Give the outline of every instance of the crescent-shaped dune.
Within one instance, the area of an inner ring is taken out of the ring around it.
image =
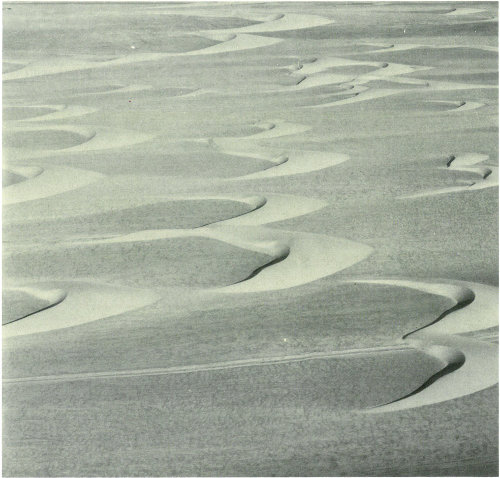
[[[44,171],[43,168],[36,166],[21,166],[5,165],[2,171],[3,171],[2,179],[4,188],[10,187],[15,184],[22,182],[35,177],[39,175]]]
[[[67,167],[52,167],[50,168],[45,168],[42,172],[35,176],[14,184],[4,189],[3,194],[3,204],[7,205],[44,198],[79,188],[103,178],[102,174],[90,171]]]
[[[498,345],[471,338],[455,335],[479,330],[483,330],[498,326],[498,288],[483,284],[459,281],[441,282],[431,282],[400,280],[362,280],[357,282],[409,288],[448,298],[455,304],[428,326],[409,333],[405,337],[410,345],[440,360],[443,365],[442,370],[409,395],[384,405],[367,410],[373,413],[397,411],[441,402],[468,395],[492,386],[498,383]]]
[[[103,61],[89,61],[83,58],[54,58],[36,62],[30,63],[19,69],[2,74],[3,81],[9,81],[76,71],[92,69],[98,69],[144,62],[156,61],[171,57],[175,57],[199,55],[207,55],[223,53],[235,52],[263,47],[273,45],[283,40],[278,38],[263,37],[256,35],[243,34],[234,35],[227,39],[222,39],[220,44],[215,45],[208,47],[181,53],[139,53]],[[199,33],[199,36],[206,36],[210,35]]]
[[[211,226],[207,232],[209,236],[241,247],[249,242],[255,241],[257,246],[263,242],[273,244],[274,250],[272,254],[275,258],[271,266],[261,269],[258,274],[242,282],[214,290],[223,293],[251,293],[285,289],[302,285],[334,274],[339,271],[349,267],[369,256],[373,250],[369,246],[344,239],[319,234],[303,233],[270,229],[259,227],[249,227]]]
[[[37,287],[31,287],[7,287],[2,290],[2,321],[3,325],[23,319],[31,315],[38,313],[43,310],[53,307],[63,301],[66,296],[66,292],[61,289]]]
[[[68,118],[86,115],[97,111],[97,108],[78,105],[43,105],[39,107],[53,109],[54,111],[46,114],[21,120],[21,121],[28,122],[48,121],[59,120],[63,120]]]
[[[159,297],[151,291],[124,287],[120,287],[103,284],[83,282],[58,282],[42,285],[45,286],[56,287],[64,291],[66,298],[52,308],[43,310],[20,320],[4,325],[2,330],[4,338],[44,332],[79,325],[112,316],[143,307],[156,301]]]
[[[58,154],[65,154],[69,152],[81,152],[111,149],[139,144],[150,140],[154,138],[154,134],[145,133],[129,130],[96,126],[95,128],[85,126],[61,125],[31,125],[27,125],[10,127],[6,131],[13,134],[22,135],[29,140],[31,135],[34,137],[40,136],[38,141],[43,147],[33,147],[20,149],[17,155],[19,158],[26,159],[50,156]],[[48,146],[44,146],[44,140],[43,135],[53,133],[65,133],[72,135],[76,138],[69,144],[61,144],[56,146],[50,142]],[[22,138],[16,141],[22,146]]]
[[[422,349],[437,358],[443,360],[443,370],[431,378],[412,394],[391,403],[368,410],[373,413],[391,412],[429,405],[463,397],[490,387],[498,383],[498,345],[473,339],[454,336],[422,335],[421,337],[425,346],[432,341],[442,347],[447,347],[448,353],[445,357],[435,353],[436,349]],[[414,342],[415,347],[419,347],[418,343]]]
[[[325,17],[314,15],[289,13],[291,14],[283,14],[258,24],[235,28],[219,30],[208,30],[211,31],[215,31],[241,33],[259,33],[274,32],[304,29],[327,25],[334,23],[334,20]]]
[[[288,154],[286,162],[280,162],[275,166],[265,170],[234,178],[229,178],[233,181],[238,180],[245,180],[264,179],[308,173],[328,168],[342,163],[348,160],[349,156],[345,154],[316,151],[297,151],[292,153]]]
[[[480,176],[480,180],[470,183],[463,180],[464,185],[425,191],[400,197],[399,199],[411,199],[457,192],[472,191],[493,187],[498,187],[499,183],[498,170],[498,166],[473,166],[476,164],[488,160],[489,156],[484,154],[476,153],[464,153],[456,156],[451,156],[447,164],[448,169],[476,174]]]
[[[456,8],[449,12],[442,15],[451,16],[455,16],[470,15],[475,14],[482,13],[486,10],[482,9],[462,7],[460,8]]]
[[[258,209],[256,206],[251,212],[232,218],[223,221],[219,221],[218,224],[229,225],[252,225],[254,226],[267,224],[309,214],[318,210],[322,209],[329,204],[322,200],[292,195],[276,194],[266,194],[260,201]]]
[[[282,39],[252,35],[241,33],[243,34],[238,34],[230,39],[219,44],[202,49],[181,53],[173,54],[170,56],[183,56],[206,55],[235,52],[269,46],[282,42]],[[207,36],[202,34],[200,32],[200,36]]]

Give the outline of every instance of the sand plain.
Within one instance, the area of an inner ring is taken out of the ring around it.
[[[498,26],[496,3],[269,3],[25,4],[4,2],[3,93],[3,356],[4,476],[496,476],[498,472]]]

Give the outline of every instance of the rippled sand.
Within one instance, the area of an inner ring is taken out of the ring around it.
[[[4,435],[3,472],[5,476],[404,476],[498,475],[498,23],[495,3],[392,3],[354,4],[312,3],[4,4],[3,97],[3,338]]]

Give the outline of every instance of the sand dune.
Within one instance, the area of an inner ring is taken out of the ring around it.
[[[482,13],[486,10],[482,9],[462,7],[460,8],[456,8],[449,12],[442,15],[451,16],[455,16],[470,15],[475,14]]]
[[[394,411],[423,406],[448,400],[471,394],[494,385],[498,382],[498,345],[487,343],[468,337],[454,335],[498,326],[498,288],[482,284],[458,281],[440,282],[423,282],[403,280],[363,280],[358,282],[411,288],[450,299],[455,304],[428,326],[409,333],[405,336],[411,345],[442,361],[443,369],[411,394],[388,404],[369,410],[376,413]]]
[[[453,107],[446,111],[448,112],[462,112],[474,110],[486,105],[483,103],[471,101],[460,101],[438,100],[429,100],[429,102],[434,103],[448,104]]]
[[[457,171],[461,171],[475,174],[481,177],[475,181],[461,181],[463,185],[438,189],[426,191],[401,197],[400,199],[410,199],[457,192],[472,191],[499,186],[498,166],[473,166],[478,163],[483,162],[489,159],[488,155],[477,153],[465,153],[457,156],[451,156],[447,164],[448,169]]]
[[[27,125],[11,127],[5,130],[9,141],[6,146],[17,148],[16,155],[19,159],[26,159],[50,156],[56,154],[64,154],[68,152],[80,152],[102,150],[129,146],[145,142],[155,137],[153,134],[121,129],[96,126],[96,127],[66,125],[47,125]]]
[[[261,292],[291,288],[329,276],[366,258],[373,251],[370,247],[344,239],[324,235],[294,232],[261,228],[214,226],[209,228],[209,236],[238,245],[242,247],[250,241],[260,244],[264,242],[271,242],[275,249],[272,254],[275,258],[273,265],[263,269],[255,276],[245,281],[215,290],[224,293],[242,293]]]
[[[27,177],[25,181],[19,182],[3,189],[3,204],[7,205],[44,198],[72,190],[86,185],[92,182],[102,179],[104,176],[99,173],[68,167],[53,167],[47,168],[32,177]]]
[[[42,61],[36,61],[28,64],[22,68],[2,74],[3,81],[10,81],[48,75],[52,75],[83,70],[108,68],[110,67],[127,65],[136,63],[156,61],[172,57],[199,55],[206,55],[233,52],[264,47],[269,46],[283,41],[278,38],[263,37],[241,33],[230,37],[222,37],[220,44],[215,45],[200,49],[181,53],[139,53],[120,57],[105,61],[90,61],[83,58],[79,59],[71,58],[53,58]],[[209,36],[214,37],[215,34],[205,34],[199,33],[200,36]]]
[[[97,111],[97,108],[90,107],[78,105],[43,105],[42,108],[47,108],[54,111],[46,114],[36,116],[36,117],[25,118],[20,121],[30,121],[28,122],[42,121],[63,120],[69,118],[86,115]]]
[[[247,33],[258,33],[275,32],[293,30],[297,30],[322,26],[334,23],[331,19],[315,15],[288,13],[269,18],[271,19],[262,23],[237,28],[218,30],[224,32]],[[255,18],[249,18],[253,20]]]
[[[231,178],[231,180],[247,180],[272,178],[300,174],[304,174],[328,168],[342,163],[348,160],[349,156],[345,154],[315,151],[296,151],[284,156],[287,160],[279,163],[274,167],[239,177]]]
[[[3,188],[8,187],[21,182],[35,177],[39,175],[43,172],[43,168],[35,166],[15,166],[5,165],[2,171]]]
[[[3,337],[6,338],[49,331],[83,324],[143,307],[157,300],[158,296],[154,292],[124,287],[118,287],[105,284],[69,281],[38,285],[42,287],[56,287],[64,291],[65,296],[63,300],[55,306],[15,322],[3,326]]]
[[[66,292],[61,289],[32,287],[5,287],[2,293],[2,321],[3,325],[19,320],[54,306],[58,304],[64,300],[66,296]]]
[[[310,126],[279,120],[273,120],[269,122],[256,125],[264,130],[263,131],[252,135],[235,138],[230,139],[247,140],[255,140],[270,139],[284,136],[288,136],[306,132],[312,129]],[[220,144],[227,139],[225,138],[215,138],[213,142]]]
[[[288,198],[277,196],[275,205],[270,201],[271,206],[266,214],[265,206],[252,213],[229,220],[220,225],[214,225],[188,230],[148,230],[102,240],[86,241],[70,244],[105,244],[129,242],[145,242],[171,238],[194,237],[206,237],[224,242],[233,246],[268,255],[273,258],[270,263],[246,280],[232,285],[212,290],[216,292],[231,293],[260,292],[284,289],[308,283],[333,274],[366,258],[373,250],[368,246],[344,239],[323,235],[270,229],[259,226],[234,225],[235,223],[246,224],[265,223],[283,219],[289,216],[307,213],[312,209],[322,207],[321,203],[313,203],[300,211],[290,209],[290,213],[286,214],[278,207]],[[269,212],[277,215],[269,218]],[[252,220],[253,213],[257,217]]]
[[[267,224],[284,220],[312,213],[327,206],[327,202],[317,199],[292,195],[274,194],[266,194],[259,203],[259,207],[246,214],[222,221],[217,224],[226,225],[252,225],[254,226]]]
[[[276,44],[282,41],[281,39],[277,38],[263,37],[255,35],[244,34],[238,34],[231,38],[223,41],[222,43],[202,49],[183,53],[173,54],[171,56],[184,56],[218,54],[232,52],[238,52],[244,50],[259,48]],[[200,32],[200,36],[207,36],[201,34]]]
[[[437,358],[443,360],[443,370],[437,376],[431,377],[428,382],[423,384],[423,388],[414,394],[391,403],[370,410],[371,413],[391,412],[438,403],[469,395],[493,386],[498,383],[498,345],[463,337],[430,335],[426,338],[422,332],[422,340],[426,344],[432,341],[442,347],[446,347],[447,355],[436,354],[436,349],[422,349]],[[414,346],[418,347],[419,343],[415,341]]]

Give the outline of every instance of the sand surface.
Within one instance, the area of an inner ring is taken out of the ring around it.
[[[494,3],[199,3],[4,4],[3,95],[3,388],[4,424],[3,475],[16,476],[498,476],[498,24]]]

